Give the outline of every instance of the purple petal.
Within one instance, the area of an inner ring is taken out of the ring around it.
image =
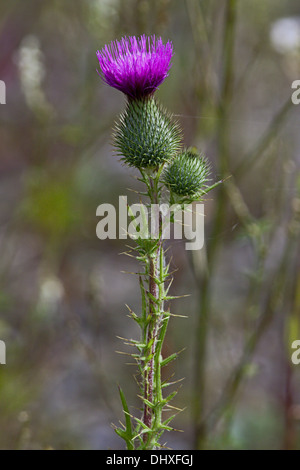
[[[101,51],[96,51],[100,66],[100,77],[109,85],[118,89],[133,99],[141,98],[153,93],[168,75],[171,65],[170,61],[173,54],[173,47],[171,42],[169,41],[164,45],[161,38],[156,39],[154,35],[149,38],[144,35],[139,38],[134,36],[122,38],[120,41],[113,41],[110,45],[106,45]]]

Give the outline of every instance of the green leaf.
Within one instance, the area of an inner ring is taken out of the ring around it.
[[[177,415],[179,413],[175,413],[177,414],[174,414],[166,419],[162,424],[164,425],[162,426],[165,426],[171,422]]]
[[[153,410],[156,406],[155,404],[151,402],[147,399],[140,395],[137,396],[147,405],[147,406]]]
[[[174,353],[172,354],[168,357],[161,361],[161,367],[163,367],[167,365],[169,363],[174,360],[178,357],[178,353]]]
[[[148,291],[147,290],[147,295],[150,299],[151,300],[157,305],[160,305],[161,301],[161,299],[158,299],[153,296],[153,294],[152,294]]]
[[[125,396],[120,386],[118,386],[120,396],[123,408],[123,410],[125,418],[126,427],[126,431],[120,430],[118,427],[115,431],[126,441],[128,451],[129,450],[134,450],[134,446],[132,440],[133,435],[132,433],[131,418],[129,412],[128,406],[126,401]]]
[[[176,391],[172,392],[169,396],[165,398],[162,402],[163,405],[167,404],[168,402],[172,400],[177,393],[177,389]]]

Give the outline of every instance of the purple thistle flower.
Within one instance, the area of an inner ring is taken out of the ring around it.
[[[169,41],[164,45],[161,38],[156,39],[154,35],[150,37],[143,35],[139,39],[134,36],[122,38],[121,41],[113,41],[110,45],[106,45],[101,51],[97,51],[97,55],[101,69],[99,74],[104,81],[109,85],[121,91],[129,97],[133,99],[139,99],[154,93],[155,91],[168,75],[171,65],[170,61],[173,54],[173,47],[171,42]]]

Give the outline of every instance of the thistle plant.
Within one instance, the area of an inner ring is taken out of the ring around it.
[[[204,157],[200,155],[193,149],[182,149],[182,133],[179,126],[168,112],[163,109],[154,96],[156,90],[168,75],[174,48],[169,40],[165,45],[161,38],[143,36],[139,38],[129,37],[113,42],[97,52],[100,68],[99,74],[105,83],[123,92],[127,98],[125,110],[117,120],[114,132],[114,145],[119,156],[130,167],[135,167],[139,173],[139,181],[145,186],[141,194],[146,200],[146,207],[150,209],[154,205],[160,208],[162,203],[169,203],[179,209],[186,203],[198,201],[219,183],[209,186],[210,168]],[[168,357],[162,358],[162,349],[170,316],[169,301],[177,297],[170,295],[169,291],[172,281],[170,274],[170,265],[165,256],[165,242],[163,234],[164,222],[163,212],[159,210],[156,231],[149,233],[147,237],[140,235],[135,238],[134,255],[142,267],[139,277],[139,286],[141,294],[141,313],[136,315],[129,307],[130,316],[140,328],[140,338],[124,340],[125,344],[135,347],[131,355],[136,362],[138,371],[137,380],[140,391],[139,396],[142,403],[140,416],[133,416],[130,412],[123,391],[119,389],[125,417],[125,426],[115,429],[116,433],[125,440],[128,450],[149,450],[162,448],[161,437],[164,432],[173,430],[170,423],[178,411],[170,403],[178,391],[166,392],[171,383],[162,381],[161,370],[178,356],[177,352]]]

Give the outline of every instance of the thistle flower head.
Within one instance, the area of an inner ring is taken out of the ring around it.
[[[163,179],[165,184],[170,191],[172,193],[180,197],[186,197],[196,199],[204,193],[209,179],[210,168],[203,156],[190,149],[185,150],[174,159],[164,171]]]
[[[110,45],[106,45],[101,51],[96,51],[100,66],[100,76],[107,84],[121,91],[132,99],[139,99],[147,96],[153,94],[158,87],[164,80],[167,76],[171,65],[170,61],[173,54],[173,47],[171,42],[169,41],[164,45],[161,38],[156,38],[154,35],[150,37],[143,35],[137,39],[135,36],[122,38],[120,41],[113,41]]]

